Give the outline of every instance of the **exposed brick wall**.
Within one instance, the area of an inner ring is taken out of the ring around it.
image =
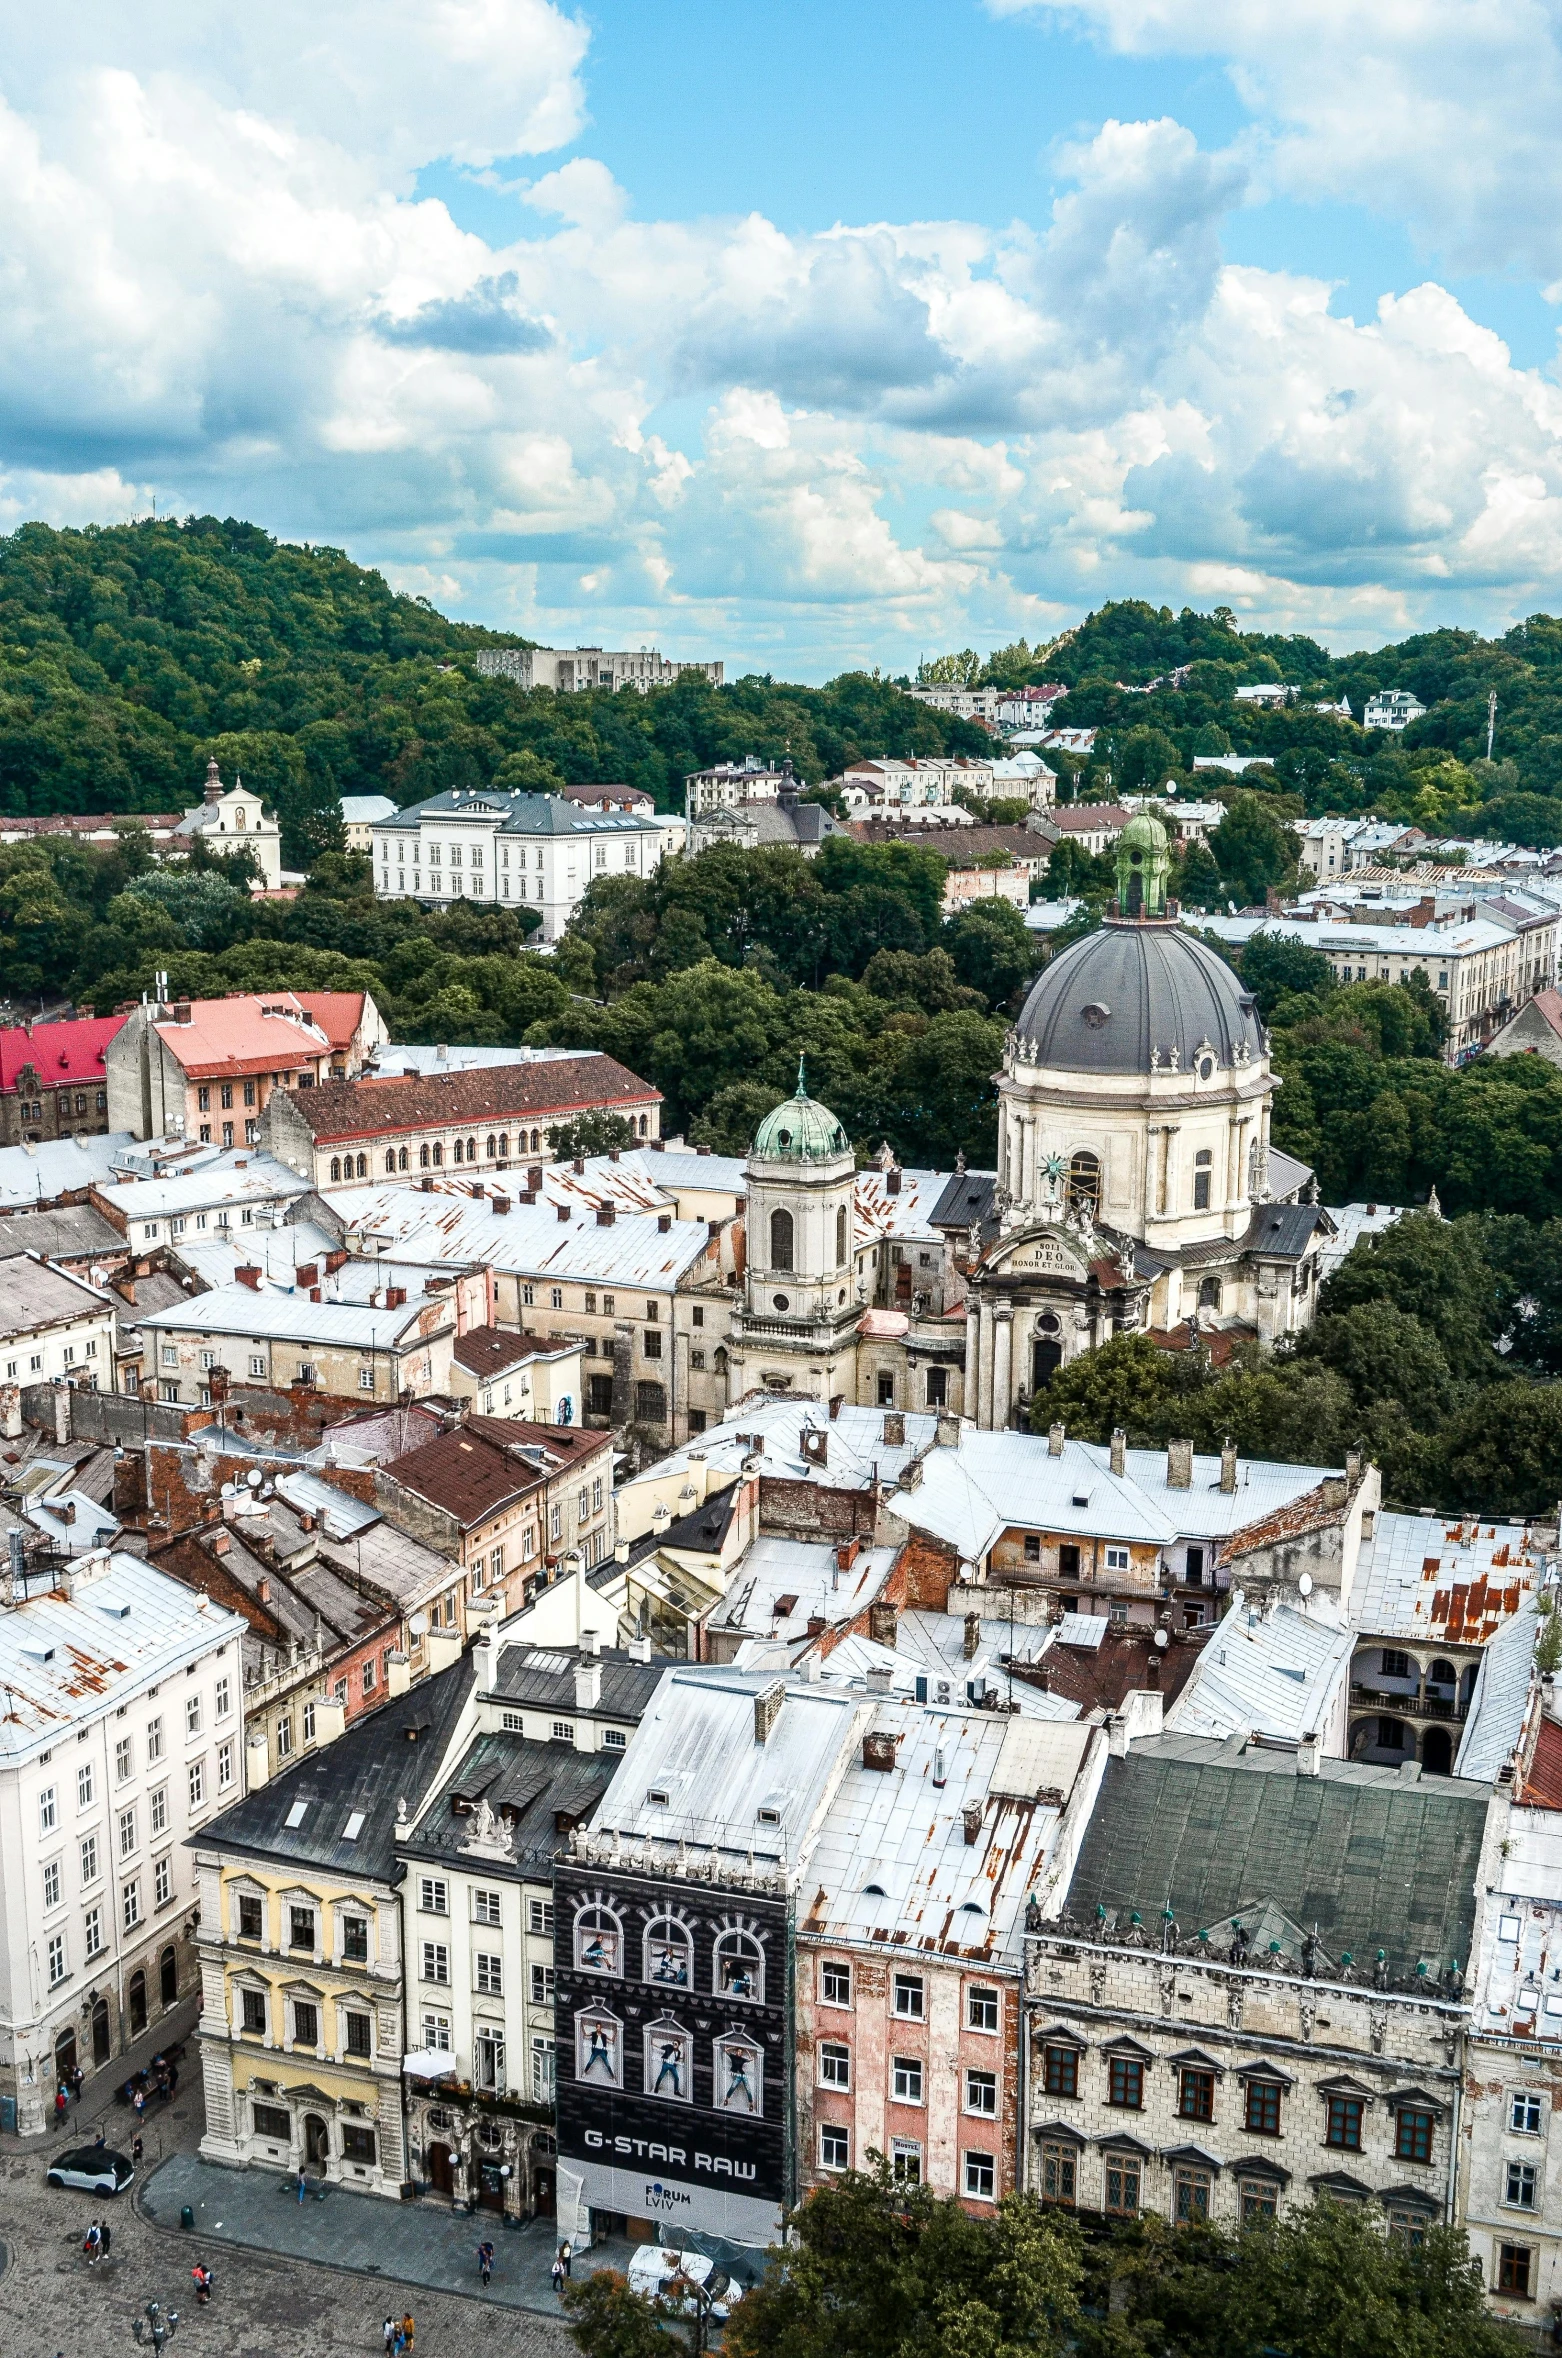
[[[869,1491],[834,1489],[805,1481],[791,1481],[762,1475],[760,1479],[760,1528],[763,1533],[809,1539],[848,1538],[872,1531],[873,1505]]]
[[[950,1588],[958,1580],[960,1561],[957,1549],[922,1532],[913,1532],[897,1559],[883,1593],[884,1600],[902,1610],[950,1611]]]

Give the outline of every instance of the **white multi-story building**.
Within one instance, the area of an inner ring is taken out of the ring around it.
[[[1385,691],[1378,693],[1367,701],[1364,709],[1363,724],[1366,728],[1400,731],[1422,716],[1428,708],[1409,691]]]
[[[194,1878],[186,1838],[242,1791],[240,1618],[131,1555],[103,1550],[39,1572],[9,1573],[0,1587],[0,1677],[8,1702],[0,1728],[0,2129],[38,2135],[48,2126],[59,2076],[77,2067],[100,2071],[196,1989],[191,1933]]]
[[[478,675],[503,678],[524,689],[546,688],[562,694],[594,688],[617,689],[629,686],[644,694],[654,687],[673,685],[686,672],[701,673],[713,687],[723,685],[723,661],[682,661],[665,658],[657,650],[607,651],[597,647],[558,650],[539,647],[506,647],[481,650],[475,658]]]
[[[28,1251],[5,1262],[5,1304],[0,1309],[0,1392],[61,1380],[112,1387],[114,1360],[114,1307],[111,1300],[90,1284]]]
[[[493,789],[458,788],[441,793],[374,825],[372,858],[375,893],[380,898],[413,898],[436,909],[460,899],[530,905],[541,919],[540,944],[556,944],[594,877],[612,875],[650,876],[663,856],[663,833],[657,821],[638,812],[582,807],[563,798]]]

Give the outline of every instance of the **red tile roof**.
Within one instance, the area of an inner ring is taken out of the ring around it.
[[[349,1048],[363,1021],[365,1006],[365,993],[304,992],[295,995],[300,1005],[326,1034],[334,1051]]]
[[[105,1049],[127,1020],[125,1013],[103,1018],[81,1018],[29,1027],[0,1029],[0,1092],[14,1092],[23,1067],[33,1066],[43,1087],[104,1079]]]
[[[316,1025],[302,1001],[290,991],[190,1002],[189,1021],[176,1023],[169,1012],[155,1022],[158,1036],[191,1078],[220,1077],[316,1067],[334,1046],[324,1027]]]
[[[443,1075],[394,1075],[320,1086],[293,1099],[295,1109],[317,1142],[333,1142],[484,1123],[567,1116],[599,1108],[650,1108],[661,1103],[661,1093],[611,1058],[594,1052],[561,1059],[453,1072]]]
[[[487,1436],[464,1425],[441,1435],[388,1465],[384,1471],[392,1481],[449,1513],[465,1530],[482,1523],[544,1482],[544,1470],[527,1457],[495,1444]]]
[[[1525,1806],[1557,1810],[1562,1808],[1562,1726],[1546,1716],[1540,1723],[1533,1758],[1514,1800]]]

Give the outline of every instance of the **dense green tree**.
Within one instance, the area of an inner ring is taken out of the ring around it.
[[[560,2285],[560,2299],[571,2336],[584,2358],[668,2358],[668,2351],[679,2346],[664,2330],[670,2313],[664,2305],[632,2290],[626,2277],[617,2270],[604,2267],[591,2269]]]
[[[1225,817],[1209,838],[1209,850],[1219,872],[1223,892],[1240,906],[1263,905],[1267,890],[1290,886],[1296,875],[1296,840],[1269,805],[1267,798],[1241,790],[1230,797]]]
[[[1184,907],[1197,911],[1207,911],[1217,909],[1222,903],[1222,881],[1215,859],[1203,842],[1193,842],[1182,855],[1177,865],[1174,880],[1174,893]]]
[[[554,1152],[561,1159],[590,1158],[628,1149],[636,1144],[637,1136],[633,1122],[623,1116],[594,1110],[554,1129]]]

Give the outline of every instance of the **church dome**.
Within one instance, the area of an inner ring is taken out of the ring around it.
[[[796,1094],[775,1108],[761,1123],[751,1151],[755,1158],[778,1160],[821,1160],[849,1152],[849,1143],[839,1120],[827,1107],[807,1096],[803,1066],[800,1060]]]
[[[1193,1068],[1198,1050],[1208,1043],[1219,1066],[1231,1067],[1242,1050],[1259,1059],[1266,1051],[1254,1000],[1229,966],[1209,947],[1175,924],[1108,923],[1061,953],[1036,981],[1015,1027],[1018,1050],[1024,1061],[1041,1067],[1089,1074],[1146,1075],[1173,1062],[1185,1073]]]

